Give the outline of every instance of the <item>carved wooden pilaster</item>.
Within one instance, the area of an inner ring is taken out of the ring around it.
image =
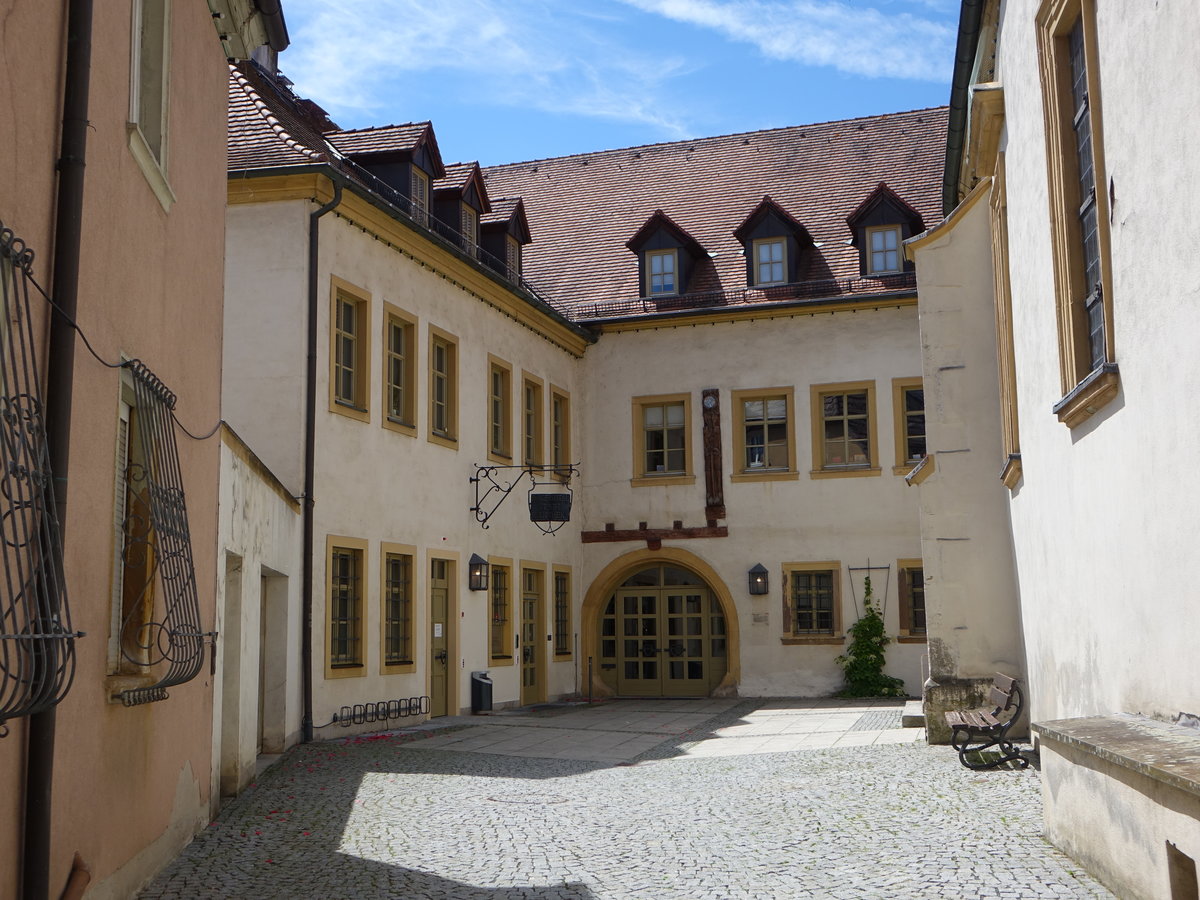
[[[720,402],[718,389],[710,388],[702,390],[703,436],[703,449],[706,495],[706,518],[711,521],[725,518],[726,513],[723,494]]]

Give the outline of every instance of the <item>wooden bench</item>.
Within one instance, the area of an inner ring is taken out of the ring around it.
[[[994,677],[988,701],[993,707],[944,712],[945,720],[952,732],[951,744],[958,753],[963,766],[975,770],[994,768],[1011,761],[1023,768],[1029,767],[1029,761],[1007,738],[1008,731],[1019,718],[1024,706],[1024,696],[1016,679],[997,673]],[[999,749],[999,759],[984,759],[981,755],[978,762],[968,760],[968,754],[979,754],[994,747]]]

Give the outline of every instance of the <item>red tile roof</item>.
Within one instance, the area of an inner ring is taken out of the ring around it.
[[[292,103],[281,102],[280,87],[253,65],[244,64],[240,66],[230,66],[228,125],[228,167],[230,171],[285,166],[310,165],[329,161],[326,144],[319,130],[299,114]]]
[[[328,139],[342,152],[349,155],[382,152],[412,151],[431,129],[431,122],[427,122],[399,124],[332,132],[327,135]]]
[[[579,318],[608,314],[605,309],[640,312],[637,256],[625,246],[655,211],[660,209],[712,255],[711,264],[698,266],[688,291],[734,292],[742,303],[774,302],[797,294],[796,288],[745,292],[746,260],[734,232],[766,195],[806,228],[815,243],[801,278],[825,283],[824,293],[853,290],[877,291],[909,286],[911,275],[846,284],[859,276],[859,254],[847,241],[846,219],[882,182],[930,222],[939,218],[947,109],[936,108],[854,119],[553,158],[490,167],[483,172],[491,194],[523,197],[534,241],[524,256],[525,276],[568,315]],[[729,296],[705,302],[730,303]],[[798,293],[818,291],[814,284]]]

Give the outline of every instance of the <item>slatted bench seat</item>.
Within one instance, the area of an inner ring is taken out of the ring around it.
[[[960,760],[965,767],[975,770],[994,768],[1008,762],[1015,762],[1022,768],[1028,767],[1029,761],[1007,738],[1008,731],[1019,718],[1024,707],[1024,697],[1017,680],[996,672],[989,694],[990,707],[968,710],[949,711],[944,714],[946,723],[952,731],[951,744],[958,751]],[[1000,757],[986,760],[980,753],[997,748]],[[978,761],[968,759],[968,754],[975,754]]]

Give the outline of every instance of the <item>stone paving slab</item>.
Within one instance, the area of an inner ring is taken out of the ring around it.
[[[633,760],[635,764],[438,749],[431,742],[473,730],[558,732],[562,752],[588,752],[590,738],[619,732],[491,726],[367,735],[294,747],[213,823],[140,896],[145,900],[396,898],[419,900],[701,900],[959,898],[1106,898],[1112,895],[1041,838],[1040,786],[1034,770],[967,771],[951,749],[912,742],[913,728],[720,738],[719,732],[755,714],[759,703],[742,700],[718,710],[692,735],[627,734],[630,739],[658,742]],[[770,742],[872,740],[868,746],[808,746],[770,753]],[[728,746],[759,740],[764,751],[705,756],[703,748]]]

